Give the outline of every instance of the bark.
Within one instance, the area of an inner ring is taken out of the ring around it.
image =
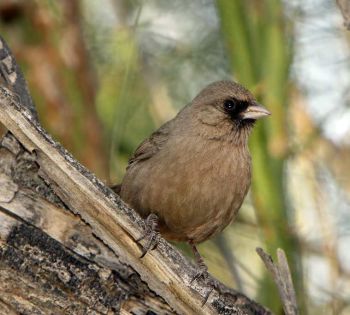
[[[202,314],[270,314],[268,310],[240,293],[222,286],[220,293],[215,289],[210,293],[208,301],[202,306],[204,298],[211,289],[202,280],[191,282],[196,270],[187,260],[165,240],[161,240],[157,248],[140,260],[141,248],[135,240],[141,236],[144,226],[143,220],[107,187],[77,161],[59,144],[53,140],[39,124],[34,106],[22,75],[4,41],[0,38],[0,121],[9,131],[1,141],[0,150],[0,314]]]

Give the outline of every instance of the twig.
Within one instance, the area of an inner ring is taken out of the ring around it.
[[[348,0],[336,0],[336,2],[342,14],[344,22],[344,26],[349,30],[350,30],[350,1]]]
[[[270,272],[277,286],[283,306],[284,311],[286,315],[298,315],[299,313],[296,300],[296,296],[289,267],[285,253],[281,248],[277,249],[277,264],[273,262],[272,257],[264,252],[262,248],[257,248],[256,250],[258,254],[263,261],[266,267]]]

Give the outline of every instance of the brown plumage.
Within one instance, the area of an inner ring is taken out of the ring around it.
[[[248,191],[251,180],[251,160],[247,145],[248,137],[256,119],[268,115],[268,111],[257,103],[250,92],[237,83],[229,81],[219,81],[209,85],[196,96],[191,103],[182,109],[175,118],[164,124],[139,146],[131,158],[121,185],[120,196],[145,219],[152,213],[158,216],[158,226],[162,235],[169,240],[186,241],[195,244],[204,241],[216,233],[222,231],[235,217]]]

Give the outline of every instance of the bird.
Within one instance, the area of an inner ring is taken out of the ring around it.
[[[251,184],[252,163],[248,147],[248,138],[257,119],[270,115],[269,111],[257,102],[251,92],[237,82],[226,80],[211,83],[207,86],[171,120],[165,123],[139,145],[129,160],[121,185],[115,185],[113,188],[127,204],[139,213],[146,221],[144,233],[137,241],[148,238],[141,257],[156,246],[159,233],[169,241],[187,242],[191,247],[199,270],[194,278],[208,274],[208,270],[204,260],[197,250],[197,245],[220,232],[235,219]]]

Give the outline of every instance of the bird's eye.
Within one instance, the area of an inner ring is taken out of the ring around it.
[[[229,114],[231,117],[235,117],[245,110],[248,106],[249,104],[247,101],[234,99],[231,98],[224,101],[223,105],[224,109],[228,115]]]
[[[234,112],[236,109],[236,105],[237,105],[235,101],[231,99],[229,99],[224,102],[224,107],[226,111],[230,112]]]

